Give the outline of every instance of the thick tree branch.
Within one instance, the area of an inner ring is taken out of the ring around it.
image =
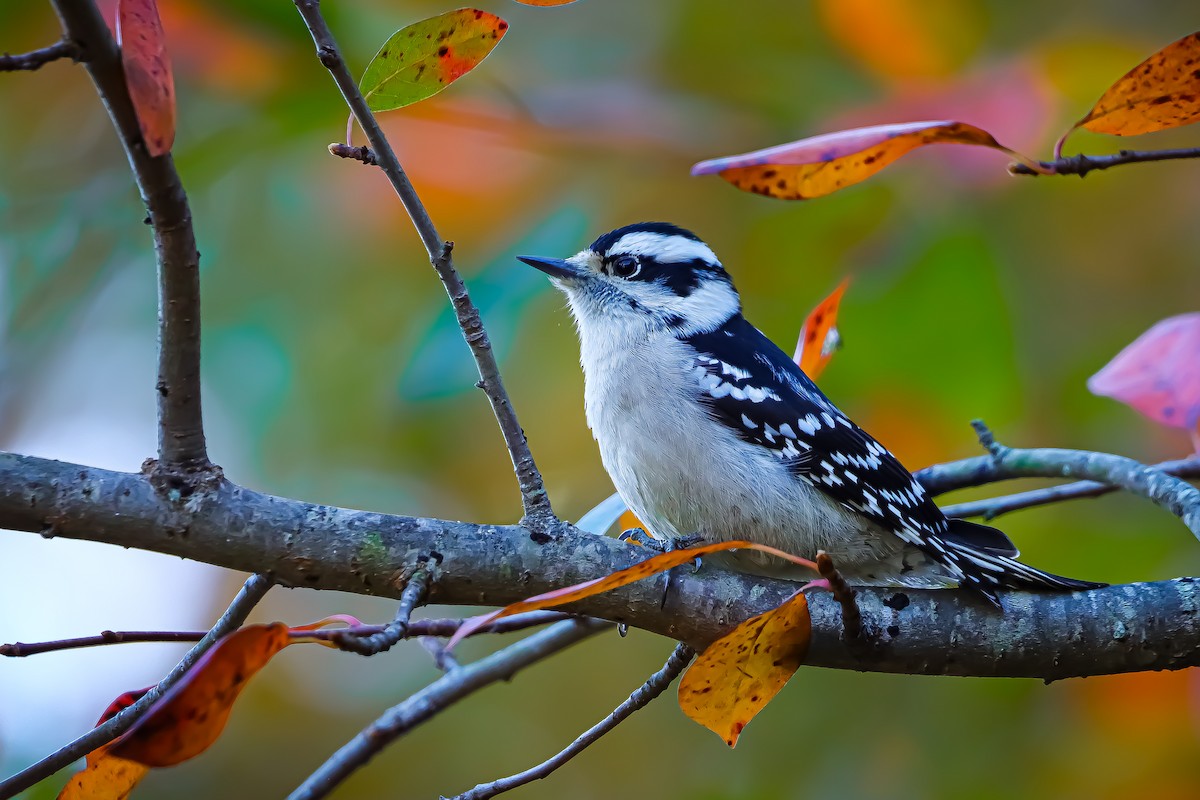
[[[1051,161],[1038,162],[1046,171],[1042,173],[1020,163],[1009,164],[1009,174],[1030,176],[1049,175],[1077,175],[1082,178],[1092,171],[1103,170],[1125,164],[1184,159],[1200,158],[1200,148],[1185,148],[1154,151],[1134,151],[1122,150],[1116,154],[1092,156],[1082,154],[1057,158]]]
[[[431,262],[451,301],[459,326],[474,357],[480,377],[478,385],[488,397],[513,463],[522,498],[525,523],[537,530],[548,530],[557,524],[539,471],[502,380],[492,347],[478,310],[452,260],[452,243],[443,240],[348,69],[332,34],[320,12],[318,0],[295,0],[295,4],[312,35],[320,61],[328,69],[355,118],[368,138],[379,166],[388,178],[410,217],[427,251]]]
[[[272,586],[272,582],[267,576],[255,574],[249,578],[230,605],[214,625],[163,680],[134,703],[104,723],[99,725],[52,754],[0,783],[0,800],[7,800],[89,753],[113,740],[134,725],[168,689],[180,680],[219,639],[241,626],[252,610]]]
[[[662,694],[687,666],[695,655],[691,647],[679,643],[661,669],[656,672],[605,718],[575,739],[571,744],[546,761],[522,772],[484,784],[480,784],[470,790],[450,800],[484,800],[548,776],[609,732],[626,719]]]
[[[342,781],[393,741],[454,703],[496,681],[509,679],[518,671],[610,626],[600,621],[580,619],[561,622],[471,664],[452,671],[386,712],[333,755],[289,796],[289,800],[314,800],[325,796]]]
[[[152,158],[147,151],[125,81],[120,52],[94,3],[89,0],[52,0],[66,37],[80,47],[80,56],[112,120],[126,154],[152,227],[157,260],[159,305],[157,403],[159,428],[159,461],[165,473],[202,472],[209,467],[202,422],[200,386],[200,312],[199,259],[188,200],[170,154]],[[186,486],[169,484],[166,488],[184,490]]]
[[[79,48],[69,40],[65,39],[49,46],[21,54],[0,54],[0,72],[26,70],[30,71],[39,69],[44,65],[53,61],[68,58],[74,61],[79,61]]]
[[[406,579],[426,558],[441,559],[439,577],[428,598],[433,603],[501,605],[627,567],[644,556],[636,547],[568,528],[549,535],[519,526],[493,526],[356,511],[269,496],[223,481],[207,485],[183,503],[157,493],[145,475],[115,472],[0,452],[0,527],[102,542],[176,555],[243,571],[270,569],[275,580],[291,585],[399,597]],[[806,664],[835,668],[925,674],[1058,678],[1153,669],[1174,669],[1200,664],[1200,592],[1191,577],[1070,594],[1005,593],[1003,615],[964,591],[857,589],[864,633],[879,640],[868,658],[858,655],[844,642],[840,606],[824,593],[810,598],[815,633]],[[569,611],[630,624],[701,648],[741,621],[778,605],[795,590],[796,584],[707,569],[677,574],[665,602],[658,582],[644,581],[573,604]]]

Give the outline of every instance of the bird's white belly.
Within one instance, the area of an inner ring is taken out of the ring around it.
[[[768,450],[751,448],[731,430],[711,418],[699,399],[699,387],[692,376],[688,354],[672,336],[660,339],[607,344],[602,353],[590,352],[584,339],[587,416],[607,470],[621,496],[657,538],[675,538],[695,533],[710,541],[745,539],[777,547],[811,559],[820,548],[829,552],[842,567],[875,563],[901,549],[900,541],[845,510],[826,495],[790,474],[782,462]],[[745,569],[775,573],[782,562],[758,553],[742,552],[738,557]]]

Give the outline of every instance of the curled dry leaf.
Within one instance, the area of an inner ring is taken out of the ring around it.
[[[731,747],[735,746],[742,730],[782,688],[803,662],[811,639],[811,621],[805,596],[798,591],[777,608],[748,619],[704,650],[682,678],[678,691],[679,705],[687,716],[717,734]]]
[[[174,141],[176,112],[172,67],[166,51],[165,37],[155,0],[117,0],[117,39],[121,52],[122,63],[130,96],[148,152],[155,157],[169,153]]]
[[[403,28],[390,37],[368,65],[360,82],[360,89],[372,110],[378,112],[400,108],[431,97],[474,68],[488,55],[507,31],[509,24],[496,15],[476,9],[463,8],[426,19]]]
[[[842,281],[829,296],[816,306],[806,319],[798,340],[794,360],[809,377],[815,381],[841,346],[841,338],[837,326],[837,317],[841,299],[849,283],[848,277]]]
[[[816,563],[769,546],[741,540],[714,543],[664,552],[626,568],[592,580],[550,591],[509,605],[494,612],[472,618],[461,625],[447,643],[445,648],[448,652],[460,641],[482,627],[498,619],[518,613],[556,607],[612,590],[716,552],[733,549],[752,549],[768,553],[816,571]]]
[[[794,200],[820,197],[865,180],[912,150],[929,144],[947,143],[983,146],[998,150],[1040,173],[1046,171],[1038,163],[998,143],[991,134],[975,126],[955,121],[926,121],[865,127],[826,134],[746,154],[700,162],[692,167],[692,175],[717,174],[742,190],[777,198]]]
[[[1087,115],[1071,129],[1081,127],[1094,132],[1122,136],[1141,134],[1189,124],[1200,120],[1200,31],[1171,43],[1132,69],[1107,90]]]
[[[209,747],[222,732],[234,702],[248,681],[278,652],[290,643],[287,626],[281,623],[243,627],[222,639],[132,727],[109,747],[113,755],[153,767],[170,766],[194,757]]]
[[[1147,417],[1163,425],[1188,430],[1200,452],[1200,312],[1170,317],[1157,323],[1126,347],[1103,368],[1088,380],[1088,388],[1094,394],[1111,397],[1127,404]]]

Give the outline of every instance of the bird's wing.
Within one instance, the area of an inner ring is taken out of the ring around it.
[[[797,479],[807,482],[848,509],[861,514],[909,543],[924,547],[929,536],[944,534],[949,523],[925,490],[888,450],[844,416],[785,353],[739,315],[720,329],[690,338],[697,353],[692,369],[701,391],[701,398],[716,420],[734,430],[742,439],[772,453],[783,462]]]

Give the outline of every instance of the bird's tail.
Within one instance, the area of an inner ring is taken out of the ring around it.
[[[1037,569],[1016,560],[1019,552],[1002,532],[995,529],[962,520],[952,519],[947,533],[940,538],[941,550],[946,562],[961,571],[960,586],[978,591],[997,607],[1001,607],[997,593],[1001,589],[1020,589],[1050,591],[1076,591],[1102,588],[1109,584],[1063,577]]]

